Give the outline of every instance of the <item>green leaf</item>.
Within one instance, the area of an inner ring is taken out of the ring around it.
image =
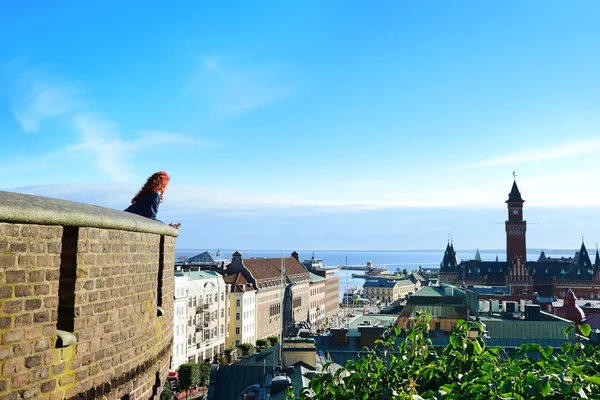
[[[597,375],[586,377],[585,380],[593,383],[598,384],[600,385],[600,374],[597,374]]]
[[[552,355],[553,351],[552,347],[550,346],[549,346],[541,352],[543,356],[547,359],[548,358]]]
[[[572,325],[570,325],[565,328],[565,335],[568,339],[569,336],[569,334],[574,328],[574,326]]]
[[[579,326],[579,331],[580,329],[581,334],[587,337],[588,337],[591,332],[591,328],[590,325],[586,324],[584,324]]]

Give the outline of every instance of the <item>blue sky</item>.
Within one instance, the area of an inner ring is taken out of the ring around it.
[[[158,217],[183,223],[178,247],[265,249],[406,249],[443,247],[450,232],[458,248],[503,248],[504,242],[505,201],[516,169],[529,221],[528,245],[545,248],[577,248],[584,233],[589,246],[599,241],[600,69],[600,6],[597,2],[527,1],[476,1],[430,2],[426,1],[178,2],[176,6],[153,2],[37,2],[35,6],[15,3],[4,7],[0,22],[0,74],[1,189],[74,200],[122,209],[152,171],[165,170],[173,177]]]

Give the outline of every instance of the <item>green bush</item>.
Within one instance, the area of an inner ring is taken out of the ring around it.
[[[271,336],[266,338],[267,342],[267,343],[269,347],[271,347],[278,343],[279,339],[277,336]]]
[[[555,353],[551,347],[544,348],[538,344],[522,345],[509,355],[501,349],[486,347],[481,337],[469,338],[468,333],[474,326],[482,332],[483,326],[477,322],[458,321],[456,331],[451,334],[449,345],[444,348],[435,348],[427,336],[430,315],[419,315],[414,329],[407,331],[404,341],[396,341],[401,331],[399,327],[388,331],[386,339],[376,342],[376,346],[355,362],[350,362],[333,373],[328,373],[331,363],[324,365],[324,375],[315,375],[298,398],[303,400],[362,399],[376,400],[383,399],[407,400],[428,399],[448,400],[471,399],[477,400],[498,399],[531,400],[542,399],[600,399],[600,346],[579,343],[564,343],[560,352]],[[581,325],[580,332],[586,336],[590,333],[590,325]],[[294,399],[293,391],[288,391],[288,399]],[[573,327],[566,329],[567,336]]]
[[[258,339],[256,342],[256,347],[267,347],[269,346],[267,340],[265,339]]]
[[[238,344],[238,349],[240,349],[242,354],[247,355],[251,355],[255,354],[256,350],[254,345],[251,343],[243,343],[239,345]]]

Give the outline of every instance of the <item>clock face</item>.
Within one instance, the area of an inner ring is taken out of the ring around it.
[[[516,210],[513,210],[513,214],[516,215],[518,215],[518,210],[514,209]]]

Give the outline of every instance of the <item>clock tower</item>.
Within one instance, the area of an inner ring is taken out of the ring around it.
[[[526,231],[527,225],[523,218],[523,205],[524,201],[521,196],[515,180],[512,187],[508,200],[506,201],[508,210],[508,218],[505,224],[507,240],[507,261],[510,266],[517,262],[524,266],[526,262]]]

